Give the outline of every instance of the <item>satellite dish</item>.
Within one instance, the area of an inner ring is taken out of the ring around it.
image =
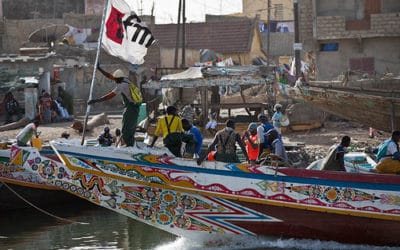
[[[69,29],[66,25],[50,25],[36,30],[31,33],[28,38],[29,42],[36,43],[48,43],[56,41],[66,33],[70,30]]]

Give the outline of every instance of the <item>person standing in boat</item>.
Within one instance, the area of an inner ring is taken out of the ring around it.
[[[267,132],[275,127],[268,123],[268,120],[266,114],[262,113],[261,112],[258,116],[258,121],[259,119],[260,124],[257,128],[257,132],[259,140],[259,157],[258,155],[259,158],[264,151],[265,151],[268,153],[270,153],[272,151],[272,147],[268,141],[268,139]]]
[[[185,154],[189,156],[193,156],[193,158],[199,158],[203,141],[203,136],[198,128],[190,123],[190,121],[186,119],[182,119],[182,125],[185,132],[184,132],[183,136],[182,141],[186,143],[185,150]]]
[[[142,101],[142,96],[140,90],[137,85],[129,80],[124,72],[120,69],[118,69],[111,74],[105,71],[98,65],[97,68],[103,75],[109,79],[114,81],[117,85],[113,90],[105,95],[98,99],[93,99],[88,101],[88,105],[91,105],[95,103],[106,101],[114,97],[119,93],[122,95],[123,100],[125,107],[123,114],[122,121],[122,137],[127,147],[134,145],[135,139],[135,134],[136,128],[138,121],[139,112]]]
[[[391,138],[385,141],[379,145],[378,149],[377,158],[376,158],[378,163],[375,168],[378,173],[396,174],[400,174],[400,153],[399,149],[400,131],[397,130],[392,132]]]
[[[248,153],[249,162],[253,164],[257,161],[259,153],[259,141],[257,131],[257,123],[253,122],[249,124],[248,128],[244,133],[242,137],[242,142],[246,145],[247,155]]]
[[[329,149],[327,157],[323,161],[321,170],[340,171],[346,171],[346,170],[344,162],[344,156],[346,152],[346,148],[350,146],[351,140],[352,139],[348,136],[343,136],[339,145],[335,145],[333,146]]]
[[[226,127],[218,131],[215,136],[212,142],[209,146],[207,152],[200,157],[197,161],[197,164],[200,165],[208,155],[208,153],[216,149],[216,152],[214,156],[215,160],[218,161],[230,163],[240,163],[237,153],[236,155],[236,142],[239,145],[247,161],[249,161],[245,146],[243,142],[239,133],[235,132],[235,122],[229,118],[226,123]]]
[[[182,156],[181,152],[182,140],[182,134],[183,130],[181,118],[177,114],[177,110],[175,106],[168,106],[166,111],[167,115],[158,119],[156,128],[153,140],[149,147],[153,147],[155,143],[159,136],[163,136],[163,140],[164,144],[175,156],[180,157]]]

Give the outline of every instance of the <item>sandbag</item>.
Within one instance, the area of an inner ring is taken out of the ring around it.
[[[86,131],[91,131],[92,129],[101,125],[108,124],[110,123],[106,114],[107,113],[102,113],[92,117],[87,123],[86,127]],[[72,128],[79,131],[79,132],[83,132],[83,129],[84,125],[82,121],[75,120],[71,126],[71,128]]]

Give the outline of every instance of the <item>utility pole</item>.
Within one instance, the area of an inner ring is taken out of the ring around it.
[[[181,68],[184,68],[186,65],[185,56],[186,58],[186,4],[185,6],[186,0],[182,0],[183,2],[182,19],[183,24],[182,31],[182,53]]]
[[[299,24],[298,5],[298,0],[295,0],[293,1],[294,5],[294,20],[295,42],[293,48],[294,48],[295,56],[296,77],[297,80],[301,75],[301,65],[300,52],[302,49],[302,44],[300,43],[299,32]]]
[[[270,40],[271,42],[270,35],[270,30],[271,26],[270,24],[271,4],[271,0],[268,0],[267,4],[268,9],[267,16],[267,48],[267,67],[269,67],[270,63]]]
[[[176,42],[175,50],[174,61],[174,67],[177,68],[178,66],[178,57],[179,47],[180,27],[181,9],[182,4],[182,0],[179,0],[178,15],[177,25]]]

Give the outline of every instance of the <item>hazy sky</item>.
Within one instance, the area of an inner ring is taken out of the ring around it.
[[[238,13],[242,11],[242,0],[186,0],[186,12],[187,22],[197,22],[204,21],[205,17],[205,14],[217,14],[215,15],[225,14]],[[149,15],[154,2],[154,12],[156,23],[166,23],[177,22],[178,10],[178,6],[179,0],[133,0],[133,7],[136,12],[140,15]]]

